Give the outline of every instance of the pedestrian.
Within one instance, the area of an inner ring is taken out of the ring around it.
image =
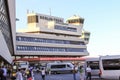
[[[27,79],[30,80],[32,79],[32,75],[30,70],[28,68],[26,71]]]
[[[21,72],[24,80],[27,80],[27,76],[25,68],[21,68]]]
[[[2,68],[0,66],[0,80],[4,80],[4,78],[3,74],[4,72]]]
[[[42,78],[42,80],[45,80],[45,69],[43,67],[41,72]]]
[[[86,80],[87,79],[91,80],[91,70],[90,66],[87,66],[86,70],[87,74]]]
[[[8,76],[11,77],[11,69],[10,66],[7,70]]]
[[[74,64],[73,71],[73,76],[74,80],[76,80],[76,69],[75,71],[76,66]]]
[[[80,71],[80,80],[85,80],[85,71],[83,66],[80,66],[79,73]]]
[[[3,80],[7,80],[7,68],[4,66],[2,66],[3,74]]]
[[[51,73],[51,69],[49,67],[48,72],[49,76]]]
[[[16,74],[16,80],[23,80],[23,75],[22,77],[21,69],[18,69],[18,70]]]

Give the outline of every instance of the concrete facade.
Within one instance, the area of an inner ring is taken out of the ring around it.
[[[27,29],[18,30],[17,34],[16,35],[16,55],[35,56],[33,55],[40,56],[44,56],[61,57],[79,57],[89,55],[88,50],[87,52],[87,47],[83,39],[81,39],[83,24],[83,23],[78,22],[75,24],[68,23],[64,23],[64,19],[62,18],[57,17],[48,15],[41,14],[35,13],[29,13],[28,15],[27,13],[28,27]],[[81,19],[78,15],[76,19]]]
[[[90,32],[85,30],[82,30],[82,34],[81,38],[84,39],[86,45],[87,43],[88,45],[90,38]]]
[[[12,55],[14,55],[15,49],[15,42],[14,44],[16,36],[15,35],[15,30],[16,32],[15,25],[15,0],[9,1],[11,0],[0,0],[0,44],[1,42],[0,49],[0,58],[2,62],[2,60],[9,63],[12,63],[13,58],[12,60]]]

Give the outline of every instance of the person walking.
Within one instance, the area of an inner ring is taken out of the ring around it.
[[[18,69],[18,70],[16,74],[16,80],[23,80],[23,75],[22,77],[21,69]]]
[[[45,80],[45,69],[43,67],[41,72],[42,78],[42,80]]]
[[[4,72],[2,68],[0,66],[0,80],[4,80],[4,78],[3,74]]]
[[[3,80],[7,80],[7,68],[4,66],[2,66],[3,74]]]
[[[91,69],[89,65],[86,69],[87,74],[87,78],[85,79],[89,80],[87,79],[91,80]]]
[[[30,69],[28,69],[27,72],[27,80],[32,80],[32,74]]]
[[[73,71],[73,79],[76,80],[76,69],[75,71],[76,67],[74,64]]]
[[[8,77],[11,77],[11,70],[12,72],[11,67],[8,67],[7,69]]]
[[[85,80],[85,71],[83,66],[80,66],[79,73],[80,71],[80,80]]]

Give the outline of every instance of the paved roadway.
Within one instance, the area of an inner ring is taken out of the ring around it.
[[[50,75],[46,75],[45,80],[74,80],[73,74],[52,74]],[[42,80],[41,74],[39,73],[34,73],[34,80]],[[76,75],[76,80],[80,80],[80,77],[78,72]],[[92,77],[92,80],[93,80],[101,80],[97,78],[99,77],[94,77],[94,79]]]

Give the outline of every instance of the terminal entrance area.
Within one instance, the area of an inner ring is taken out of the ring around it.
[[[0,57],[0,65],[1,67],[4,66],[8,67],[12,65],[6,61],[1,55]]]

